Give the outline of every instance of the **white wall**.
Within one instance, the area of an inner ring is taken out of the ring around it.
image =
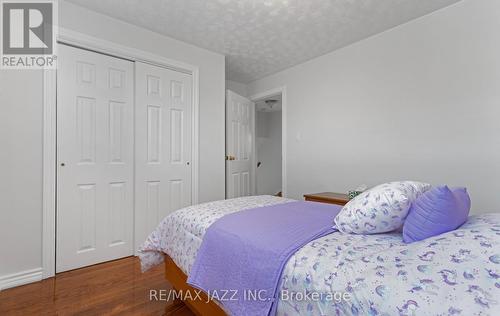
[[[41,266],[41,235],[42,213],[42,108],[41,104],[42,88],[42,72],[34,71],[0,70],[0,198],[0,289],[3,276],[16,272],[37,268]]]
[[[226,89],[228,89],[242,96],[247,97],[248,93],[247,92],[247,85],[245,84],[230,80],[226,80]]]
[[[257,161],[262,163],[256,172],[257,194],[259,195],[268,194],[272,195],[282,191],[282,159],[282,148],[281,144],[282,140],[282,126],[281,111],[269,112],[256,111],[256,153]]]
[[[22,271],[41,267],[42,183],[42,73],[38,71],[8,71],[0,70],[0,132],[1,136],[0,173],[2,180],[0,190],[0,281],[7,275]],[[200,202],[221,199],[225,197],[225,173],[224,169],[225,139],[224,123],[225,99],[225,60],[223,55],[211,52],[93,12],[66,2],[59,1],[59,22],[62,27],[180,61],[198,66],[200,70],[200,178],[199,196]]]
[[[249,84],[249,95],[285,85],[287,89],[287,187],[289,197],[300,198],[305,193],[327,190],[344,192],[363,183],[370,185],[397,179],[415,179],[433,183],[466,186],[471,194],[474,213],[500,211],[500,39],[500,0],[465,0],[457,4],[342,49]]]

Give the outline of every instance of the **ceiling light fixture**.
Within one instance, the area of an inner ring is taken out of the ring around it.
[[[268,99],[270,100],[265,100],[266,107],[267,105],[271,111],[278,101],[278,100],[273,99]]]

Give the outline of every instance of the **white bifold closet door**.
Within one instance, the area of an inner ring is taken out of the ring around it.
[[[192,75],[144,63],[136,62],[136,171],[135,203],[137,232],[136,239],[136,246],[140,245],[165,216],[177,209],[190,205],[192,201],[191,159],[192,143]]]
[[[60,44],[59,51],[57,86],[57,229],[56,273],[126,256],[133,255],[133,170],[134,166],[133,143],[134,135],[133,122],[133,62]]]

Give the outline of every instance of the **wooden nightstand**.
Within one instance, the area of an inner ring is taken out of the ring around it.
[[[342,206],[349,202],[349,198],[347,194],[336,193],[330,192],[321,192],[323,193],[305,194],[304,197],[306,201],[309,201],[318,202],[331,204],[342,205]]]

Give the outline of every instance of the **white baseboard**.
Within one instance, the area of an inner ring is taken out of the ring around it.
[[[3,290],[14,287],[34,282],[41,281],[42,279],[42,268],[34,268],[36,269],[27,270],[20,272],[4,276],[0,276],[0,291]]]

